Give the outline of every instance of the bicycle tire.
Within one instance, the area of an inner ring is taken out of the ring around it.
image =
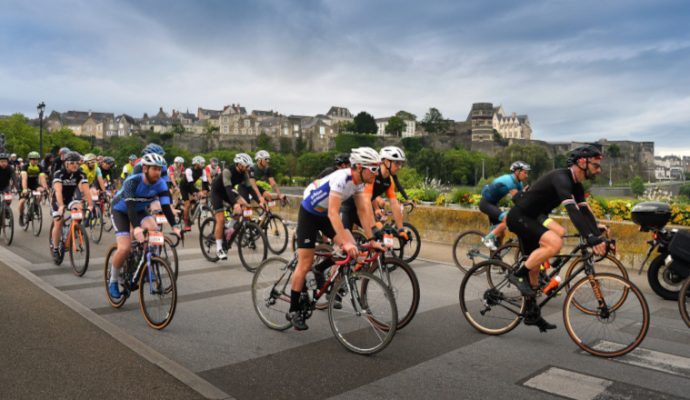
[[[89,239],[83,226],[79,224],[75,224],[74,229],[71,233],[72,237],[70,241],[70,245],[68,250],[70,258],[70,262],[75,275],[80,277],[84,275],[88,269],[90,250]],[[83,257],[83,263],[80,263],[76,256]]]
[[[24,205],[24,214],[19,214],[19,218],[20,226],[23,231],[28,231],[30,219],[29,210],[31,209],[32,205],[32,201],[30,197],[26,200],[26,201]]]
[[[333,249],[332,245],[324,244],[319,244],[315,246],[315,252],[314,259],[312,263],[312,266],[317,264],[323,261],[327,258],[324,256],[319,256],[319,254],[323,254],[332,253]],[[318,300],[315,305],[315,309],[320,310],[326,310],[328,307],[328,296],[324,294]],[[338,267],[334,264],[326,271],[324,271],[324,279],[328,280]]]
[[[39,236],[42,230],[42,209],[39,203],[38,204],[34,199],[31,220],[32,228],[32,232],[35,237]]]
[[[120,308],[124,305],[126,301],[128,296],[123,293],[119,299],[114,299],[110,296],[109,289],[109,285],[112,265],[111,260],[117,250],[117,245],[113,244],[109,249],[106,255],[104,269],[104,283],[106,298],[107,302],[114,308]],[[122,267],[126,268],[127,259]]]
[[[219,260],[214,249],[216,249],[215,232],[215,218],[207,218],[202,224],[199,230],[199,239],[200,247],[202,254],[207,260],[211,262],[215,262],[219,261]]]
[[[281,217],[276,215],[271,215],[263,225],[263,228],[267,239],[267,243],[270,251],[275,254],[278,255],[283,253],[287,247],[288,243],[288,231]]]
[[[610,358],[624,355],[638,347],[647,334],[649,326],[649,309],[643,294],[632,282],[618,275],[607,273],[598,273],[583,278],[574,284],[565,299],[563,305],[563,317],[567,333],[576,344],[584,351],[595,356]],[[624,297],[614,293],[615,289],[606,288],[605,281],[612,285],[616,282],[623,287],[623,291],[633,294],[624,296],[627,299],[636,299],[640,306],[634,303],[621,305],[616,309],[611,311],[600,309],[596,315],[581,312],[578,307],[570,307],[575,297],[580,296],[580,303],[584,302],[584,298],[591,293],[592,303],[598,303],[596,293],[590,283],[595,281],[599,287],[599,292],[606,298],[612,295],[616,297]],[[613,342],[604,337],[605,331],[615,330],[614,336],[616,341],[622,341],[629,329],[636,329],[637,323],[631,321],[627,313],[629,307],[634,312],[641,308],[642,319],[639,323],[639,332],[633,334],[634,338],[629,344]],[[600,323],[596,328],[590,328],[591,323],[586,326],[586,330],[580,330],[580,322]],[[596,337],[590,340],[581,338],[583,332],[595,332]],[[617,329],[615,326],[618,321],[621,327]],[[614,348],[614,345],[624,346],[621,348]]]
[[[679,292],[679,296],[678,303],[680,313],[683,320],[690,329],[690,278],[687,278],[684,283]]]
[[[485,235],[481,232],[476,230],[468,230],[458,235],[453,244],[453,249],[452,253],[455,264],[460,270],[466,273],[481,260],[475,260],[479,257],[485,260],[490,259],[490,254],[488,249],[484,252],[486,256],[485,257],[480,257],[483,251],[481,240]]]
[[[596,269],[597,264],[602,263],[603,260],[606,260],[613,264],[614,274],[622,277],[626,280],[629,280],[628,272],[624,265],[616,258],[608,253],[606,257],[602,257],[595,261],[594,262],[594,268]],[[571,275],[576,268],[576,266],[584,261],[582,257],[578,257],[571,262],[566,272],[565,279],[567,282],[571,277]],[[576,299],[573,300],[574,304],[580,311],[594,315],[597,310],[590,310],[578,303]],[[618,304],[614,305],[613,308],[615,309],[625,301],[625,296],[627,296],[627,291],[625,291]],[[566,291],[570,291],[571,286],[569,281],[565,286]],[[572,280],[576,282],[580,280],[576,278]],[[583,272],[577,275],[584,274],[584,270]]]
[[[338,342],[349,351],[359,354],[369,355],[379,352],[387,347],[391,342],[397,330],[397,309],[394,296],[386,284],[377,277],[367,272],[354,272],[348,276],[336,281],[329,295],[328,315],[331,329]],[[362,293],[361,287],[366,284],[367,288],[366,293]],[[342,309],[336,308],[336,303],[341,303]],[[353,323],[354,327],[347,325],[348,320]],[[354,297],[351,288],[357,293]],[[361,308],[363,312],[358,312],[357,307]],[[385,325],[385,330],[381,325]]]
[[[282,331],[288,329],[293,325],[285,318],[289,310],[292,280],[292,272],[287,270],[289,261],[282,257],[275,256],[265,259],[257,269],[253,277],[251,286],[253,307],[262,322],[270,329]]]
[[[417,228],[412,225],[412,224],[407,222],[403,222],[403,227],[410,231],[412,234],[409,239],[405,244],[404,249],[405,258],[402,260],[409,264],[417,258],[421,250],[421,238]]]
[[[175,280],[171,269],[166,261],[156,256],[152,256],[149,262],[143,266],[140,273],[139,282],[140,286],[139,293],[140,308],[146,322],[152,328],[158,330],[164,329],[171,323],[175,313],[177,298],[177,293]],[[168,305],[155,307],[154,301],[160,302],[164,296],[170,300]],[[157,311],[158,316],[154,315],[154,311]],[[149,294],[152,298],[147,300]]]
[[[414,271],[410,265],[399,259],[392,257],[387,257],[381,261],[383,269],[382,276],[376,275],[376,273],[379,269],[378,263],[371,263],[366,271],[379,277],[384,283],[388,285],[395,298],[398,315],[397,329],[400,330],[409,324],[414,317],[418,309],[420,298],[420,288],[418,279]],[[362,283],[362,294],[365,295],[367,288],[368,280]],[[380,325],[385,328],[385,324]]]
[[[110,232],[112,231],[114,227],[112,222],[111,205],[109,201],[104,204],[103,209],[103,225],[106,232]]]
[[[9,205],[4,205],[4,212],[5,214],[2,223],[2,238],[6,246],[10,246],[12,243],[14,235],[14,220],[13,213]]]
[[[179,267],[179,260],[177,251],[172,239],[165,235],[165,242],[164,246],[162,246],[160,254],[157,256],[166,261],[171,268],[174,277],[177,282]]]
[[[253,222],[247,222],[240,229],[235,240],[237,244],[238,253],[241,263],[246,270],[253,273],[263,261],[267,258],[268,250],[267,241],[264,232],[259,225]]]
[[[459,292],[460,307],[465,318],[471,326],[481,333],[492,335],[502,335],[512,330],[520,324],[526,305],[525,299],[516,287],[506,279],[512,270],[509,265],[500,260],[492,259],[477,264],[464,275]],[[495,309],[507,311],[503,317],[500,312],[492,313],[491,320],[485,322],[481,317],[485,317],[487,313]],[[492,281],[490,277],[494,270],[501,270],[504,279]],[[494,326],[488,326],[490,321],[494,321]],[[475,316],[475,302],[478,307]]]
[[[93,213],[90,213],[89,229],[90,233],[90,237],[95,244],[99,244],[102,238],[103,232],[103,219],[101,211],[99,207],[95,207]]]

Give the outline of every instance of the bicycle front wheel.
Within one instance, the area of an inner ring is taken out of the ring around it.
[[[618,275],[607,273],[598,273],[584,278],[573,285],[564,302],[563,309],[564,323],[568,334],[575,343],[583,350],[593,355],[601,357],[616,357],[626,354],[636,348],[646,336],[649,326],[649,311],[647,303],[642,293],[634,284]],[[596,313],[586,312],[595,309]],[[581,306],[587,311],[582,312]]]
[[[252,280],[252,299],[254,308],[261,321],[268,327],[275,330],[286,330],[292,326],[291,322],[286,319],[286,315],[289,311],[291,298],[292,272],[288,267],[289,261],[281,257],[272,257],[265,260],[257,269]]]
[[[201,225],[199,232],[199,236],[200,248],[203,255],[207,260],[213,262],[217,262],[219,259],[216,254],[215,227],[216,225],[215,218],[207,218]]]
[[[247,222],[238,234],[236,239],[239,257],[242,264],[247,271],[251,272],[255,272],[258,267],[267,257],[268,250],[267,241],[263,231],[256,223],[251,222]]]
[[[108,251],[106,257],[105,261],[104,274],[104,284],[106,299],[111,306],[115,308],[119,308],[123,306],[126,301],[128,296],[122,294],[120,298],[116,299],[110,296],[109,287],[113,259],[114,255],[117,250],[117,245],[112,245]],[[127,268],[127,262],[126,260],[122,267],[123,268]]]
[[[629,280],[628,272],[624,265],[616,258],[608,253],[606,257],[599,259],[594,262],[594,269],[598,271],[609,273],[620,276],[626,280]],[[581,278],[586,277],[584,270],[579,272],[575,279],[571,278],[571,275],[586,261],[579,257],[570,264],[566,272],[566,276],[565,280],[568,282],[578,282]],[[573,305],[579,309],[580,311],[594,315],[597,313],[597,309],[588,309],[583,305],[579,303],[577,299],[573,299]],[[624,303],[627,295],[627,289],[618,300],[616,304],[608,304],[615,309],[619,306]],[[570,283],[567,283],[565,288],[568,292],[571,288]]]
[[[175,280],[171,269],[166,261],[158,257],[151,257],[150,262],[142,268],[139,280],[140,284],[139,295],[140,305],[141,311],[148,325],[152,328],[160,330],[169,325],[173,318],[176,309],[177,293]]]
[[[12,244],[14,233],[14,222],[13,213],[9,205],[4,205],[4,218],[2,218],[1,234],[3,242],[8,246]]]
[[[399,330],[405,327],[414,317],[418,309],[420,297],[420,292],[418,279],[413,269],[405,262],[397,258],[389,257],[381,261],[381,269],[377,262],[367,271],[377,276],[390,288],[395,298],[396,305],[398,312],[398,318],[397,329]],[[364,296],[368,288],[368,280],[362,283],[362,292]],[[384,323],[380,324],[385,327]]]
[[[453,260],[458,268],[465,273],[471,269],[475,264],[490,258],[489,249],[482,247],[482,241],[484,234],[478,231],[467,231],[460,234],[456,239],[453,245]]]
[[[34,201],[31,210],[31,221],[32,231],[33,235],[37,237],[40,235],[42,228],[42,209],[38,201]]]
[[[175,280],[177,280],[179,267],[179,261],[177,252],[172,240],[167,235],[163,246],[161,246],[160,254],[158,254],[159,257],[166,261],[171,268]]]
[[[111,232],[113,228],[111,211],[111,207],[110,202],[106,202],[103,208],[103,226],[105,231],[107,232]]]
[[[99,207],[95,207],[90,219],[89,224],[90,237],[94,243],[99,244],[102,237],[103,231],[103,216],[101,211]]]
[[[489,260],[477,264],[468,271],[463,278],[460,288],[459,296],[460,306],[466,320],[478,331],[490,335],[500,335],[508,332],[518,326],[525,309],[525,301],[519,290],[507,280],[512,268],[501,260]]]
[[[373,354],[382,350],[390,344],[396,332],[398,319],[397,310],[393,293],[378,277],[366,272],[354,272],[349,276],[336,281],[329,296],[329,303],[328,312],[331,329],[337,340],[348,350],[358,354]],[[360,289],[366,285],[366,293]]]
[[[685,323],[690,329],[690,278],[687,278],[684,283],[680,290],[679,295],[678,303],[681,316]]]
[[[273,215],[266,222],[264,226],[268,246],[270,251],[275,254],[280,254],[284,252],[287,247],[288,241],[288,231],[281,217]]]
[[[75,275],[80,277],[83,276],[88,268],[90,248],[89,247],[89,240],[83,226],[75,223],[69,233],[71,237],[69,240],[69,251],[70,261]]]
[[[421,248],[421,238],[419,233],[417,229],[411,224],[407,222],[403,222],[403,227],[409,234],[409,240],[405,242],[403,253],[405,258],[403,260],[408,264],[415,260],[418,256],[420,252]]]

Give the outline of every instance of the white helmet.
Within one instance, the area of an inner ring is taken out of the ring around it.
[[[157,154],[153,153],[149,153],[149,154],[144,155],[141,160],[142,165],[145,166],[155,166],[160,167],[162,168],[166,166],[166,163],[165,159],[161,156]]]
[[[261,150],[256,153],[255,158],[256,161],[267,159],[270,159],[270,155],[267,151],[263,150]]]
[[[206,165],[205,164],[205,161],[204,157],[200,156],[194,156],[192,160],[192,164],[198,164],[202,166]]]
[[[184,163],[184,158],[180,156],[178,156],[174,158],[174,163]]]
[[[531,169],[530,165],[523,161],[515,161],[512,165],[511,163],[510,169],[513,173],[514,172],[518,170],[530,171]]]
[[[253,161],[249,155],[245,153],[239,153],[235,155],[233,162],[237,164],[240,164],[246,166],[251,166],[253,165]]]
[[[361,147],[359,148],[352,149],[350,156],[350,161],[352,165],[358,164],[365,165],[371,165],[378,164],[382,161],[377,151],[369,147]]]
[[[406,159],[404,151],[398,147],[394,146],[388,146],[380,149],[380,155],[381,159],[384,159],[396,161],[405,161]]]

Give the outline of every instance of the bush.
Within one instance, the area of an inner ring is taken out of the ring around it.
[[[686,199],[690,198],[690,183],[688,183],[683,185],[682,185],[679,190],[679,194],[680,196],[684,196]]]
[[[495,177],[485,177],[487,178],[480,179],[480,180],[476,186],[475,188],[475,192],[479,194],[480,194],[483,187],[489,184],[494,180],[497,178]]]
[[[415,169],[410,167],[406,167],[399,171],[397,175],[399,181],[403,188],[407,189],[416,188],[421,186],[423,182],[423,178]]]
[[[637,176],[636,176],[631,180],[630,185],[631,189],[634,195],[639,196],[641,196],[644,192],[645,191],[644,182],[641,177]]]
[[[451,193],[450,197],[450,201],[453,203],[465,205],[472,204],[472,192],[458,188],[455,188]]]

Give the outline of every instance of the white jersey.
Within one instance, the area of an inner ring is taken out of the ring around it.
[[[329,175],[313,182],[305,189],[301,205],[307,211],[313,214],[326,217],[328,209],[328,199],[331,191],[339,193],[344,201],[356,194],[364,191],[364,183],[358,184],[354,183],[352,177],[352,170],[348,168],[336,170]]]

